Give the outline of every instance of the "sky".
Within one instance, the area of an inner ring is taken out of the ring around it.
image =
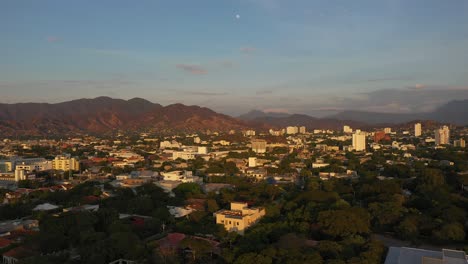
[[[253,109],[268,111],[311,114],[318,116],[347,109],[386,112],[414,112],[429,111],[453,99],[468,99],[468,0],[177,0],[82,0],[78,1],[50,0],[6,0],[0,3],[0,103],[35,102],[55,103],[74,99],[104,96],[127,99],[138,97],[164,105],[179,103],[208,107],[216,111],[232,115],[238,115]]]

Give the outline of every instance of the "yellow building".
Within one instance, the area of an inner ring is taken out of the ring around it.
[[[65,171],[72,170],[77,171],[80,169],[79,162],[78,160],[69,156],[65,156],[61,155],[56,157],[55,158],[52,163],[52,168],[55,170],[60,170]]]
[[[225,229],[230,232],[236,232],[243,235],[245,230],[246,229],[259,221],[265,214],[265,209],[260,207],[255,207],[249,208],[247,204],[248,203],[231,202],[231,210],[221,210],[215,213],[214,214],[216,218],[216,223],[224,225]]]

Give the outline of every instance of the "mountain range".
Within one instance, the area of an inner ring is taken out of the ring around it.
[[[462,125],[468,125],[468,100],[450,102],[429,113],[398,114],[355,111],[346,111],[324,118],[317,118],[302,114],[272,113],[255,110],[249,112],[236,118],[216,112],[204,107],[175,104],[164,106],[139,98],[127,100],[100,97],[92,99],[80,99],[56,104],[36,103],[0,104],[0,133],[5,136],[24,135],[37,135],[79,133],[107,133],[122,130],[140,130],[160,132],[187,132],[213,130],[223,131],[253,128],[263,130],[270,128],[281,128],[287,126],[305,126],[309,129],[340,129],[344,125],[349,125],[353,127],[366,128],[384,124],[406,123],[416,120],[432,120],[444,123],[451,123]]]
[[[431,120],[443,123],[450,123],[458,125],[468,125],[468,100],[455,100],[447,103],[430,112],[414,113],[382,113],[359,111],[344,111],[328,117],[330,118],[344,120],[351,120],[373,124],[384,123],[397,123],[408,122],[414,120]]]
[[[104,133],[119,130],[150,130],[162,132],[179,131],[198,131],[210,129],[222,131],[233,129],[241,129],[249,127],[245,122],[226,115],[217,113],[207,108],[196,106],[188,106],[181,104],[174,104],[166,106],[162,106],[137,97],[129,100],[115,99],[107,97],[99,97],[94,99],[81,99],[56,104],[36,103],[0,104],[0,132],[5,135],[34,135],[80,133]]]

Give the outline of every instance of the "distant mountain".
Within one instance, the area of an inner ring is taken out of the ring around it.
[[[265,113],[259,110],[255,110],[240,116],[241,119],[246,120],[251,124],[262,124],[265,126],[270,126],[278,128],[283,128],[287,126],[304,126],[308,129],[342,129],[343,125],[350,125],[356,127],[363,127],[367,125],[360,122],[346,120],[342,120],[327,118],[317,118],[302,114],[269,113]]]
[[[392,113],[383,113],[359,111],[344,111],[334,115],[329,116],[329,118],[344,120],[351,120],[360,122],[376,124],[381,123],[402,123],[414,120],[432,120],[443,123],[451,123],[461,125],[468,125],[468,100],[462,100],[458,101],[451,101],[431,112],[419,113],[406,113],[402,114]]]
[[[94,99],[81,99],[56,104],[36,103],[0,104],[0,134],[5,135],[34,135],[80,133],[102,133],[130,129],[136,130],[143,129],[163,132],[168,131],[191,131],[212,130],[225,131],[231,129],[247,128],[249,124],[229,116],[217,113],[207,108],[196,106],[188,106],[181,104],[175,104],[164,107],[140,98],[136,98],[128,100],[114,99],[107,97],[99,97]]]
[[[272,112],[265,112],[258,110],[251,110],[251,111],[245,114],[239,116],[238,118],[242,120],[253,120],[259,118],[263,118],[274,117],[272,118],[287,117],[291,115],[291,114],[286,113]]]

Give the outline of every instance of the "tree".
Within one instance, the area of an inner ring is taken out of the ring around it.
[[[465,233],[464,229],[462,225],[458,223],[449,223],[444,225],[443,225],[441,229],[439,230],[435,230],[433,231],[433,235],[437,240],[442,241],[463,241],[465,238]]]
[[[361,233],[365,234],[370,232],[370,217],[366,210],[362,208],[357,208],[355,207],[346,209],[338,210],[323,211],[319,213],[318,218],[318,223],[324,233],[331,236],[338,237],[344,237]]]
[[[209,199],[206,201],[206,205],[207,211],[213,213],[219,210],[219,207],[215,199]]]
[[[409,215],[411,216],[406,216],[402,222],[397,226],[396,225],[395,230],[398,236],[403,239],[408,240],[413,240],[417,238],[419,234],[419,224],[418,217],[415,215]]]
[[[369,206],[369,210],[372,216],[376,226],[381,227],[387,225],[392,225],[396,223],[401,217],[404,211],[404,207],[403,207],[396,203],[392,202],[387,202],[383,203],[371,203]]]
[[[172,190],[177,197],[180,197],[186,199],[190,198],[194,195],[201,194],[202,192],[201,187],[196,183],[182,183]]]

